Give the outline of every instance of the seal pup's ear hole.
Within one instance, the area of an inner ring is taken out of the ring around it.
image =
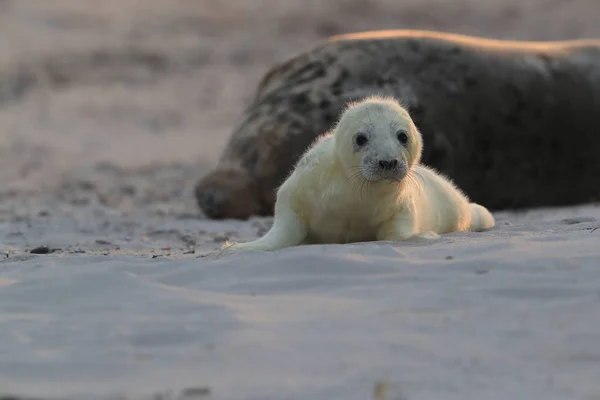
[[[360,132],[354,136],[354,142],[357,147],[363,147],[368,142],[368,138],[365,133]]]
[[[398,139],[398,140],[402,145],[406,145],[408,142],[409,138],[408,134],[405,129],[401,129],[397,131],[396,135]]]

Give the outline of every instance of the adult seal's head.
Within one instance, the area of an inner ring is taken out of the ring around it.
[[[206,176],[197,184],[195,191],[197,201],[206,215],[216,219],[228,218],[237,219],[244,219],[251,215],[259,215],[264,214],[265,208],[260,199],[261,197],[256,180],[252,179],[244,169],[233,167],[227,168],[221,168]]]
[[[307,63],[313,55],[299,55],[287,64],[276,67],[265,76],[259,85],[258,92],[251,104],[247,107],[225,147],[216,168],[201,178],[195,187],[196,199],[201,209],[208,217],[218,219],[230,218],[245,219],[253,215],[272,216],[277,189],[287,177],[302,154],[314,141],[317,136],[330,129],[336,122],[347,103],[347,98],[325,89],[338,74],[328,68],[328,63],[317,60],[306,67],[301,75],[294,72],[301,64]],[[296,89],[282,87],[289,78]],[[314,83],[322,82],[323,90],[315,91]],[[283,78],[282,73],[294,75]]]
[[[371,182],[386,181],[401,182],[407,175],[411,167],[419,162],[423,145],[421,136],[405,109],[401,107],[393,99],[381,98],[369,98],[359,103],[351,103],[343,115],[335,130],[334,141],[336,158],[344,167],[350,178],[361,178]]]
[[[312,124],[323,132],[335,121],[333,116],[329,117],[327,112],[317,107],[308,106],[301,98],[284,93],[276,98],[257,98],[246,110],[224,149],[216,168],[200,179],[195,188],[196,198],[200,207],[208,217],[218,219],[245,219],[253,215],[263,216],[272,215],[277,187],[282,183],[293,168],[301,154],[317,137],[306,133],[311,129],[306,124]],[[270,77],[266,77],[261,86],[261,92],[265,97]]]
[[[502,41],[439,32],[402,30],[358,33],[334,37],[272,68],[264,77],[229,141],[216,168],[197,183],[196,194],[199,206],[210,218],[246,218],[252,215],[272,215],[277,191],[301,157],[318,136],[332,129],[349,102],[375,95],[395,97],[406,107],[426,143],[422,155],[423,162],[449,177],[476,201],[494,209],[569,205],[600,199],[600,188],[596,182],[600,173],[600,134],[600,40],[583,40],[547,42]]]

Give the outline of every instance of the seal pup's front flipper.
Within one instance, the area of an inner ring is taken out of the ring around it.
[[[308,230],[305,223],[301,219],[293,210],[291,206],[291,199],[287,189],[283,187],[278,192],[274,215],[274,223],[267,233],[259,239],[250,242],[240,243],[227,243],[223,246],[219,256],[245,250],[257,250],[272,251],[303,244],[306,238]]]

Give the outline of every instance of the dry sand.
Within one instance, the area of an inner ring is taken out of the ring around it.
[[[214,163],[257,82],[269,66],[331,34],[371,29],[424,28],[510,39],[565,39],[600,36],[600,3],[596,0],[376,0],[250,0],[102,0],[0,0],[0,336],[0,393],[49,397],[66,395],[133,396],[160,392],[174,398],[187,387],[186,398],[249,399],[370,399],[379,381],[378,399],[600,399],[600,271],[600,208],[592,206],[498,214],[499,226],[486,234],[453,234],[433,244],[372,244],[295,248],[272,254],[255,253],[232,256],[217,262],[197,257],[226,240],[250,240],[265,231],[271,222],[267,217],[246,222],[208,221],[200,215],[192,195],[193,184]],[[42,246],[51,254],[30,254],[30,250]]]

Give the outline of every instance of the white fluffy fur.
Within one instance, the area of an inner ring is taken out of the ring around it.
[[[298,162],[295,169],[278,190],[274,213],[274,224],[264,236],[252,242],[225,245],[223,253],[245,250],[275,250],[296,245],[316,243],[343,243],[378,240],[401,241],[417,237],[436,238],[441,234],[456,231],[481,231],[495,226],[494,217],[487,209],[470,201],[451,181],[429,168],[419,164],[422,150],[422,138],[408,113],[398,102],[391,98],[371,97],[347,107],[332,133],[320,137]],[[396,157],[401,165],[393,171],[378,172],[374,158],[383,155]],[[355,133],[366,130],[370,133],[369,149],[357,148]],[[404,129],[410,139],[404,146],[398,140],[397,129]]]

